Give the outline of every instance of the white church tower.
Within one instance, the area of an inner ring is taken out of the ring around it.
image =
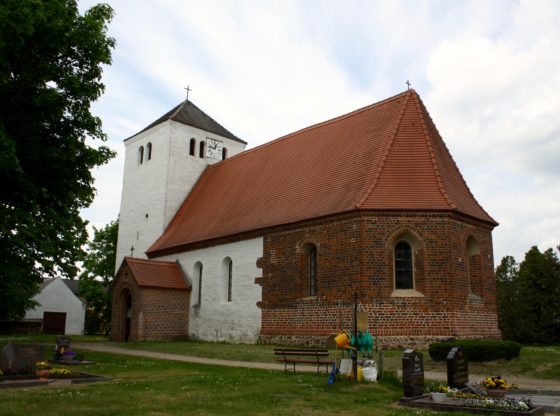
[[[187,99],[141,131],[125,140],[125,159],[119,223],[119,231],[117,248],[116,269],[120,266],[124,257],[131,255],[131,249],[135,258],[146,258],[145,252],[164,231],[206,167],[242,152],[248,144],[235,136],[202,111]]]

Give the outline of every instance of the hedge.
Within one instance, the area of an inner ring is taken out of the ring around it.
[[[436,361],[445,361],[451,348],[457,346],[463,346],[467,360],[473,362],[492,361],[498,359],[504,359],[509,360],[518,357],[522,348],[521,344],[511,341],[487,340],[454,340],[434,343],[429,346],[429,354],[432,359]]]

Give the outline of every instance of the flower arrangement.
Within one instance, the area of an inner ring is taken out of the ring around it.
[[[449,388],[446,383],[445,383],[441,381],[433,381],[427,384],[425,389],[427,392],[442,393],[448,393],[449,389]]]
[[[72,375],[72,373],[70,370],[63,368],[55,368],[51,370],[50,375],[54,377],[66,377]]]
[[[50,368],[49,364],[45,361],[39,361],[35,363],[35,365],[36,369],[40,371],[41,370],[49,370]]]
[[[467,407],[480,408],[501,410],[520,411],[527,411],[531,409],[530,399],[516,399],[510,398],[500,399],[487,398],[483,399],[463,399],[463,405]]]
[[[494,389],[503,390],[516,389],[517,387],[516,385],[508,383],[505,379],[500,376],[496,376],[492,377],[488,377],[479,383],[487,389]]]

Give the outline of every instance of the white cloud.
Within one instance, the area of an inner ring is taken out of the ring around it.
[[[560,71],[560,38],[556,22],[533,7],[537,2],[521,3],[513,13],[514,18],[508,37],[492,38],[488,36],[464,37],[443,41],[433,49],[427,69],[429,79],[433,87],[426,100],[444,138],[458,161],[469,184],[481,202],[502,224],[494,233],[496,257],[512,254],[519,258],[533,244],[558,244],[560,233],[560,187],[559,183],[560,167],[556,159],[560,152]],[[475,175],[480,169],[487,173],[481,182]],[[555,2],[545,4],[538,1],[545,8]],[[520,43],[519,38],[532,40]]]
[[[560,165],[556,160],[560,152],[560,30],[556,21],[560,13],[559,1],[470,1],[447,3],[428,1],[326,1],[322,2],[278,1],[134,1],[111,1],[117,15],[109,30],[117,40],[113,65],[105,70],[106,93],[94,109],[103,120],[112,147],[123,150],[122,140],[138,131],[184,99],[186,84],[190,85],[192,101],[234,133],[248,141],[251,147],[307,126],[344,113],[402,91],[408,78],[421,95],[476,198],[501,224],[494,232],[496,260],[509,253],[519,258],[532,245],[559,242]],[[119,159],[96,171],[98,198],[85,215],[99,226],[115,218],[119,210],[123,154]],[[95,2],[81,1],[82,9]]]

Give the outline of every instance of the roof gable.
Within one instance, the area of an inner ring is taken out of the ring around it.
[[[185,101],[178,105],[137,133],[125,140],[127,140],[168,120],[172,120],[184,124],[231,139],[244,144],[248,144],[234,135],[192,103],[192,101],[185,100]]]
[[[457,211],[495,225],[495,221],[480,207],[472,195],[416,92],[411,90],[340,117],[312,126],[243,153],[207,168],[163,234],[147,252],[153,257],[159,251],[220,237],[359,209],[382,210],[440,210]]]
[[[120,275],[126,267],[131,273],[133,278],[140,287],[151,287],[169,289],[189,290],[190,286],[178,262],[172,262],[148,260],[128,257],[125,257],[117,275]]]
[[[60,277],[53,278],[44,278],[40,286],[40,290],[39,295],[43,293],[47,293],[52,291],[58,293],[62,296],[71,296],[79,298],[77,289],[79,281],[78,280],[64,279]]]

